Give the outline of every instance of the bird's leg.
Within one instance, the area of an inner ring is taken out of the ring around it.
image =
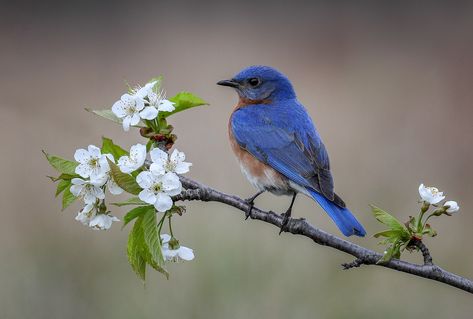
[[[265,192],[265,190],[261,190],[253,196],[249,198],[245,199],[245,202],[250,206],[248,210],[245,213],[245,220],[249,218],[253,209],[254,205],[254,200],[260,195]]]
[[[294,192],[290,205],[286,212],[282,214],[283,220],[283,222],[282,222],[279,234],[279,236],[282,232],[287,230],[286,228],[291,216],[292,210],[297,194],[297,192]]]

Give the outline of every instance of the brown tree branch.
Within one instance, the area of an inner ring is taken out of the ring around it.
[[[447,271],[432,263],[432,259],[426,246],[421,242],[416,244],[423,254],[424,260],[424,265],[415,264],[400,260],[394,259],[388,262],[380,264],[376,263],[382,258],[382,255],[376,252],[330,234],[313,226],[304,219],[290,219],[285,230],[286,232],[307,237],[311,239],[319,245],[328,246],[356,257],[354,261],[342,265],[344,269],[348,269],[364,265],[375,265],[384,267],[440,282],[460,289],[473,294],[473,281]],[[246,201],[236,196],[226,194],[188,178],[180,176],[180,178],[185,190],[180,194],[174,197],[174,200],[189,201],[195,200],[209,202],[219,202],[236,208],[246,213],[250,207]],[[267,212],[253,207],[250,218],[260,220],[272,224],[280,228],[283,221],[283,217],[271,211]]]

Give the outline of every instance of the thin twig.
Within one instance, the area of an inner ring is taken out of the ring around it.
[[[433,265],[433,260],[432,258],[429,250],[424,243],[420,240],[415,240],[412,244],[420,250],[423,256],[424,261],[424,265]]]
[[[310,238],[319,245],[328,246],[356,257],[355,261],[343,265],[345,269],[357,267],[363,264],[368,265],[375,265],[384,267],[440,282],[460,289],[473,294],[473,281],[447,271],[433,264],[427,248],[423,243],[417,247],[422,251],[424,258],[424,265],[415,264],[400,260],[393,259],[388,262],[377,264],[382,255],[376,252],[330,234],[313,226],[304,219],[291,219],[288,223],[285,231],[293,234],[300,235]],[[226,194],[188,178],[181,176],[180,178],[185,190],[180,194],[172,198],[175,200],[195,200],[209,202],[219,202],[236,208],[246,213],[250,207],[246,201],[236,196]],[[271,211],[267,212],[253,206],[251,217],[253,219],[260,220],[274,225],[280,228],[283,221],[283,217]]]

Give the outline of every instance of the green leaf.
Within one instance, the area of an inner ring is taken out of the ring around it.
[[[70,191],[70,187],[66,187],[64,190],[62,202],[62,210],[64,210],[77,199]]]
[[[160,236],[158,232],[156,214],[154,207],[151,209],[147,209],[143,216],[142,226],[144,234],[144,239],[149,251],[151,255],[151,260],[155,262],[159,266],[163,265],[164,259],[162,254],[161,247]]]
[[[132,268],[139,277],[143,280],[145,280],[146,274],[146,262],[144,258],[144,252],[146,248],[144,241],[144,234],[143,230],[141,226],[143,218],[141,215],[136,221],[131,232],[130,233],[128,238],[127,251],[128,259],[130,264]]]
[[[102,144],[101,153],[104,154],[112,154],[115,160],[118,161],[118,159],[122,156],[128,155],[128,152],[126,151],[118,145],[114,144],[112,140],[108,138],[104,137],[102,137]]]
[[[50,155],[43,150],[43,153],[46,157],[51,166],[61,173],[71,175],[76,175],[75,170],[75,169],[78,165],[78,163],[63,159],[59,157]]]
[[[377,264],[381,264],[387,262],[388,262],[393,258],[399,259],[401,255],[401,251],[402,243],[403,242],[399,241],[397,242],[396,242],[386,249],[386,251],[382,258],[379,260],[378,260]]]
[[[152,210],[154,213],[154,206],[150,205],[146,205],[148,206],[140,206],[133,209],[128,212],[124,217],[124,223],[123,227],[124,227],[130,222],[136,218],[140,217],[141,216],[149,210]]]
[[[128,174],[121,172],[118,166],[107,158],[111,171],[112,176],[114,180],[121,188],[129,193],[134,195],[138,195],[141,191],[142,190],[138,184],[136,182],[134,177]]]
[[[406,227],[394,217],[385,211],[380,208],[373,205],[370,205],[372,209],[372,211],[376,219],[380,222],[387,226],[392,230],[398,230],[404,232],[408,234]]]
[[[174,103],[175,110],[171,112],[160,112],[161,117],[165,118],[173,114],[195,107],[203,105],[208,105],[208,103],[199,97],[191,93],[187,92],[181,92],[168,100]]]
[[[397,238],[401,237],[402,233],[402,231],[396,230],[386,230],[374,234],[373,237],[377,238],[382,237],[389,237],[387,238],[397,237]]]
[[[98,110],[94,110],[89,108],[85,108],[85,110],[101,117],[116,123],[121,124],[122,122],[122,120],[115,115],[112,111],[111,109]]]
[[[149,152],[154,145],[154,141],[150,139],[150,141],[149,139],[146,145],[146,151]]]
[[[426,234],[431,237],[433,237],[437,236],[437,232],[433,229],[431,228],[430,224],[426,224],[423,229],[422,234]]]
[[[131,206],[135,205],[142,206],[149,205],[149,204],[141,200],[137,197],[133,197],[121,202],[110,203],[112,204],[110,205],[119,206],[117,207],[127,206]]]
[[[60,182],[58,183],[56,192],[55,197],[56,197],[60,194],[67,188],[71,186],[71,181],[69,180],[60,180]]]
[[[63,173],[58,176],[59,177],[48,176],[46,176],[52,180],[50,181],[56,182],[60,180],[71,180],[72,178],[81,177],[77,174],[72,175],[70,174],[65,174]]]
[[[154,232],[148,228],[152,223],[151,216],[145,218],[146,214],[156,214],[153,207],[152,211],[148,209],[148,213],[139,216],[136,220],[132,230],[129,235],[127,247],[127,253],[129,262],[132,268],[142,280],[145,280],[146,274],[146,266],[147,262],[151,267],[164,274],[168,278],[169,274],[161,265],[163,264],[157,262],[154,257],[156,253],[152,254],[148,246],[153,244],[149,240],[159,235],[157,232],[157,227],[155,227],[157,233],[153,235],[145,235],[145,233],[149,231]],[[144,226],[146,222],[149,226]],[[148,240],[144,239],[148,236]]]

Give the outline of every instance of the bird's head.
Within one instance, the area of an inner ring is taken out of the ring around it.
[[[224,80],[217,83],[218,85],[227,86],[234,88],[242,99],[252,103],[258,103],[270,101],[275,101],[296,98],[295,93],[291,83],[286,76],[277,70],[267,66],[251,66],[242,70],[230,80]]]

